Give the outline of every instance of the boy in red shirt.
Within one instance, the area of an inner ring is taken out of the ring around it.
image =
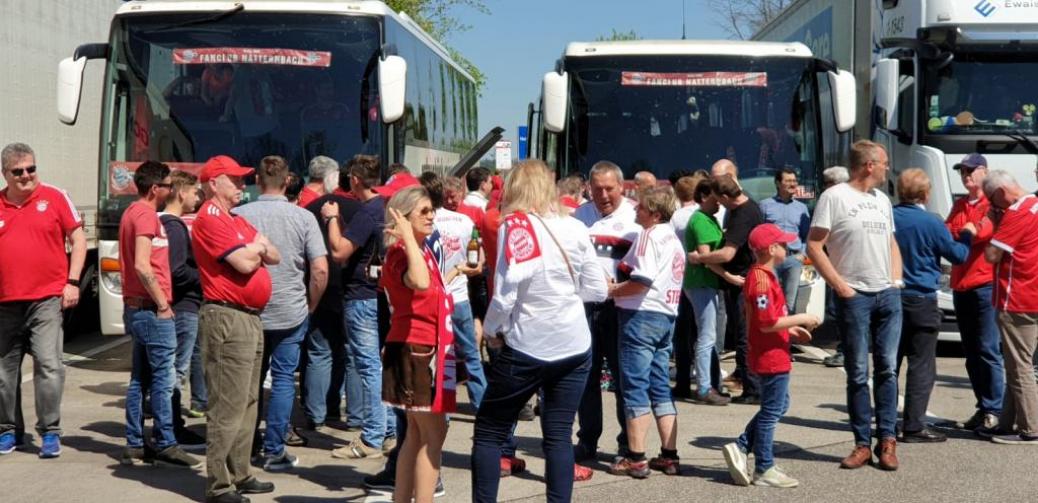
[[[783,262],[787,254],[785,245],[798,239],[795,234],[785,232],[773,224],[762,224],[754,228],[749,235],[748,242],[756,257],[756,263],[749,269],[743,289],[743,297],[748,320],[748,363],[750,370],[761,377],[761,408],[747,425],[743,434],[734,442],[724,446],[723,451],[728,468],[736,484],[746,486],[752,482],[747,469],[747,453],[752,450],[757,461],[752,481],[755,485],[787,488],[796,487],[799,482],[775,467],[773,456],[773,437],[775,426],[788,409],[789,403],[788,390],[791,367],[790,342],[801,344],[811,341],[810,331],[819,325],[821,320],[816,316],[808,313],[788,315],[783,290],[774,273],[775,266]]]

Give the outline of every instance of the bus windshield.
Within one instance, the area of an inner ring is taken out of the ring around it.
[[[256,166],[265,155],[284,156],[292,170],[300,174],[314,156],[325,155],[341,162],[359,153],[380,155],[382,139],[377,99],[376,70],[381,38],[377,17],[241,12],[215,21],[211,13],[128,16],[116,21],[112,35],[102,127],[103,142],[99,226],[113,230],[122,211],[134,197],[131,172],[145,159],[170,163],[175,169],[196,170],[213,155],[229,155],[245,166]]]
[[[712,163],[721,158],[733,159],[740,168],[740,180],[752,197],[759,198],[774,194],[774,172],[786,166],[798,172],[800,183],[812,189],[817,181],[817,92],[809,58],[757,58],[722,56],[617,56],[567,59],[567,70],[571,76],[571,120],[565,151],[569,161],[563,164],[570,170],[586,174],[595,162],[608,159],[620,165],[628,178],[638,171],[649,171],[664,180],[675,170],[709,169]]]
[[[1038,53],[1021,51],[1011,53],[967,52],[957,53],[951,63],[939,68],[932,68],[926,79],[925,101],[926,129],[930,134],[967,135],[1018,132],[1033,134],[1037,132],[1035,120],[1038,101],[1033,90],[1033,83],[1038,76]]]

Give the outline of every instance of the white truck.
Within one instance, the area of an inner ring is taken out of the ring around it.
[[[928,209],[943,216],[948,214],[954,199],[966,193],[953,166],[971,151],[984,154],[992,168],[1010,171],[1029,191],[1038,188],[1034,174],[1038,161],[1036,106],[1038,102],[1030,72],[1038,76],[1038,1],[965,0],[799,0],[755,34],[755,40],[800,41],[812,47],[820,55],[850,68],[858,78],[858,124],[854,131],[855,139],[870,138],[888,147],[894,176],[907,167],[920,167],[928,173],[933,187]],[[949,292],[945,286],[939,296],[943,313],[942,339],[958,338]]]

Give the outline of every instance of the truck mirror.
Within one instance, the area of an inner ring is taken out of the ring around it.
[[[406,82],[407,64],[405,59],[396,55],[390,55],[379,61],[378,73],[379,83],[379,96],[383,123],[391,123],[397,121],[403,116],[405,110],[406,94]]]
[[[847,132],[854,127],[856,120],[856,79],[849,71],[840,70],[835,72],[828,72],[829,81],[832,95],[833,110],[836,128],[840,132]]]
[[[57,105],[59,120],[65,124],[74,125],[77,119],[80,102],[84,70],[88,57],[70,58],[63,59],[59,64],[57,87]]]
[[[886,130],[896,129],[896,115],[895,108],[898,100],[899,74],[899,61],[892,59],[882,59],[876,62],[875,71],[875,79],[873,85],[878,113],[878,126]]]
[[[542,110],[543,123],[546,130],[553,133],[559,133],[564,130],[568,111],[568,74],[564,72],[553,72],[545,74],[543,81],[542,95],[543,99]]]

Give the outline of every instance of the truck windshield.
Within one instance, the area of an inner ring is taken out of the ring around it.
[[[381,40],[378,20],[372,17],[242,12],[213,22],[211,13],[127,16],[114,23],[102,121],[103,140],[100,184],[99,225],[103,234],[117,226],[121,212],[135,196],[131,172],[145,159],[170,163],[174,169],[197,170],[211,156],[228,154],[244,166],[256,166],[265,155],[283,156],[295,172],[302,173],[313,156],[325,155],[341,162],[358,153],[379,154],[382,140],[376,93],[377,56]]]
[[[717,159],[728,157],[740,166],[740,181],[753,198],[774,195],[774,171],[788,166],[799,174],[799,182],[811,191],[817,182],[817,90],[808,58],[760,58],[713,56],[625,56],[617,57],[572,58],[566,61],[572,84],[572,110],[567,149],[569,169],[586,174],[595,162],[608,159],[620,165],[628,178],[640,170],[650,171],[663,180],[676,170],[708,169]]]
[[[926,86],[923,105],[926,116],[926,130],[932,134],[986,134],[1016,131],[1028,134],[1037,133],[1035,121],[1038,98],[1034,92],[1034,83],[1038,77],[1038,54],[1024,52],[1008,54],[974,53],[955,53],[955,59],[943,68],[932,70],[925,80]]]

